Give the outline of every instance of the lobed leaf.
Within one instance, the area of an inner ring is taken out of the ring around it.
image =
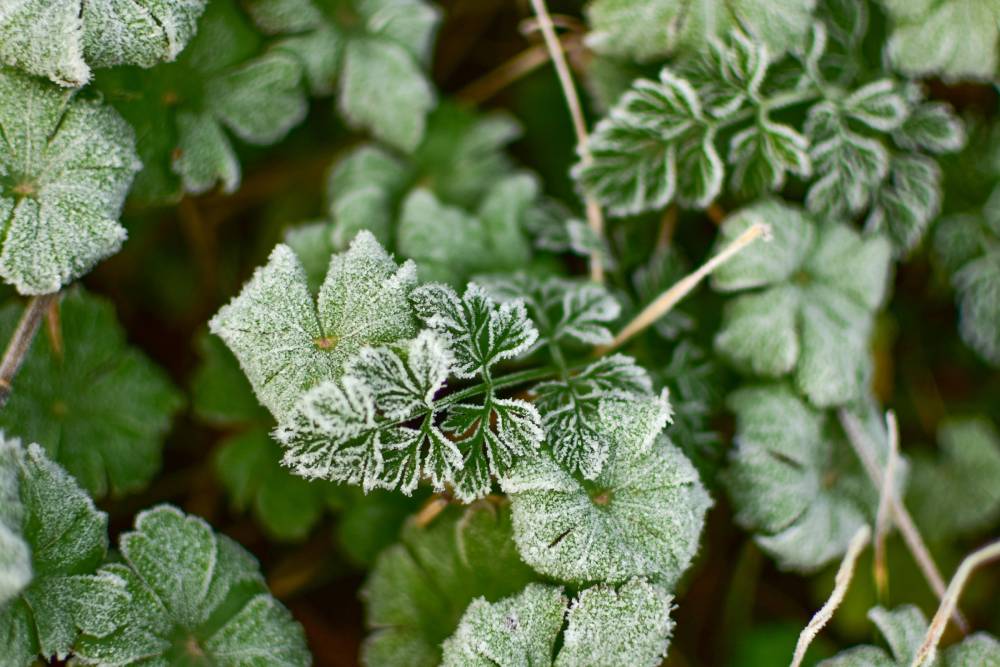
[[[143,489],[160,469],[162,444],[174,417],[183,405],[183,398],[164,372],[142,353],[128,344],[110,302],[77,289],[66,294],[59,306],[60,342],[53,341],[44,331],[38,335],[24,361],[17,378],[16,388],[0,415],[0,428],[40,444],[52,459],[72,474],[80,485],[95,497],[119,496]],[[10,338],[22,309],[12,305],[0,310],[0,337]]]

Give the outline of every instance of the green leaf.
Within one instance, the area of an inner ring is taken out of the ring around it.
[[[75,289],[63,298],[60,306],[61,344],[57,349],[45,334],[38,335],[17,377],[16,388],[0,416],[0,428],[42,445],[52,458],[72,474],[83,487],[96,497],[118,496],[144,488],[159,470],[163,439],[184,401],[163,372],[139,351],[129,346],[109,302]],[[12,306],[0,311],[0,336],[10,338],[22,309]]]
[[[812,167],[806,138],[789,126],[773,122],[765,117],[731,137],[728,160],[733,166],[731,185],[737,192],[752,196],[780,190],[784,185],[788,172],[803,178],[811,174]]]
[[[327,183],[326,195],[329,202],[329,212],[335,226],[335,242],[343,248],[361,229],[368,229],[384,244],[392,243],[397,206],[409,179],[407,165],[379,147],[366,145],[355,150],[337,164],[331,173]]]
[[[63,86],[80,87],[89,81],[92,67],[109,67],[126,64],[149,68],[159,62],[174,60],[195,33],[197,20],[206,6],[206,0],[165,0],[134,2],[115,2],[108,0],[69,0],[55,4],[41,0],[12,0],[12,4],[0,11],[0,62],[22,69],[31,74],[46,77]]]
[[[742,388],[729,396],[729,405],[736,415],[735,445],[726,475],[726,484],[736,510],[735,519],[738,524],[754,532],[756,542],[784,569],[806,572],[814,572],[842,555],[855,532],[874,517],[877,495],[850,446],[836,427],[786,387],[779,385]],[[885,447],[884,432],[879,431],[874,439]],[[874,429],[871,418],[866,418],[867,428]],[[879,454],[884,459],[887,449]]]
[[[369,232],[363,232],[356,237],[346,252],[332,257],[327,275],[316,301],[310,293],[306,275],[299,259],[288,246],[278,245],[272,253],[268,264],[257,271],[238,297],[221,309],[210,322],[211,331],[223,339],[239,360],[259,399],[279,421],[283,420],[303,393],[323,380],[339,377],[346,361],[364,346],[393,342],[414,335],[415,327],[407,296],[416,283],[415,267],[411,262],[399,267]]]
[[[873,646],[861,646],[846,650],[832,658],[822,661],[818,667],[909,667],[926,634],[928,624],[922,611],[913,605],[904,605],[892,610],[876,607],[868,611],[868,618],[875,624],[886,641],[889,651]],[[939,658],[933,662],[934,667],[965,667],[969,666],[994,667],[1000,666],[1000,642],[988,634],[981,632],[969,636],[939,653]]]
[[[939,428],[938,435],[940,454],[937,460],[929,456],[914,455],[909,491],[907,501],[923,534],[930,539],[944,541],[958,536],[988,532],[1000,519],[1000,491],[995,482],[1000,474],[1000,436],[992,423],[984,418],[949,419]]]
[[[376,138],[411,153],[420,143],[425,131],[427,115],[436,105],[435,91],[425,71],[439,17],[439,10],[422,0],[347,0],[340,2],[325,0],[250,0],[247,7],[260,26],[269,33],[288,35],[277,46],[295,56],[305,68],[314,93],[323,96],[337,91],[340,110],[350,124],[370,130]]]
[[[570,604],[559,587],[531,583],[517,595],[493,603],[479,597],[469,605],[456,632],[444,644],[444,665],[474,665],[511,667],[524,664],[561,667],[584,665],[599,667],[626,665],[653,667],[660,664],[665,655],[673,625],[669,617],[672,598],[665,590],[640,578],[634,578],[617,587],[601,584],[583,591]],[[562,644],[555,656],[555,646]]]
[[[866,225],[870,229],[886,232],[898,255],[909,252],[919,243],[932,220],[936,218],[940,210],[942,193],[941,188],[941,171],[934,160],[918,155],[896,156],[891,160],[887,179],[877,192]]]
[[[306,116],[307,103],[302,83],[302,65],[286,52],[261,52],[262,39],[233,0],[212,0],[199,21],[197,35],[175,61],[146,70],[127,66],[97,73],[94,87],[135,127],[139,154],[144,167],[137,177],[131,198],[147,205],[178,201],[184,193],[201,194],[221,185],[224,191],[233,192],[240,184],[240,163],[228,131],[249,144],[264,145],[275,143]]]
[[[112,600],[122,595],[121,583],[112,577],[93,575],[107,553],[107,514],[98,511],[89,497],[64,470],[50,460],[38,444],[23,449],[18,441],[4,441],[0,465],[0,476],[17,482],[4,493],[13,492],[21,507],[17,529],[24,543],[22,555],[30,558],[30,569],[20,574],[20,593],[7,589],[15,596],[0,602],[0,635],[5,645],[4,664],[19,667],[32,666],[36,657],[66,659],[80,629],[99,631],[107,629],[115,617],[107,602],[87,604],[82,598],[96,588],[104,589]]]
[[[705,51],[713,38],[723,36],[733,28],[745,29],[753,40],[765,43],[771,52],[779,54],[801,42],[808,31],[814,3],[810,0],[782,0],[778,3],[759,0],[738,0],[727,2],[716,0],[698,0],[694,2],[675,0],[592,0],[586,8],[591,30],[587,42],[600,53],[644,61],[655,60],[674,53]]]
[[[610,458],[594,481],[580,480],[561,467],[549,454],[519,461],[500,485],[511,496],[516,540],[522,557],[537,571],[561,581],[580,583],[600,581],[623,582],[634,576],[645,576],[671,588],[688,566],[696,552],[706,510],[712,504],[692,465],[664,435],[654,440],[639,429],[628,429],[630,414],[627,402],[601,416],[621,427],[614,432]]]
[[[197,337],[197,347],[200,354],[201,362],[194,372],[191,383],[191,397],[192,409],[199,419],[214,425],[225,426],[269,423],[270,416],[259,404],[247,379],[234,356],[219,338],[204,332]]]
[[[32,580],[31,552],[22,532],[24,510],[20,496],[20,483],[18,473],[18,462],[21,454],[19,442],[7,439],[0,434],[0,560],[0,609],[19,594]]]
[[[441,644],[456,628],[468,604],[479,596],[493,602],[514,593],[538,577],[521,560],[512,539],[509,507],[504,503],[497,506],[483,500],[465,508],[450,508],[424,528],[411,521],[404,529],[401,541],[381,553],[361,592],[366,606],[366,622],[372,632],[362,645],[362,663],[374,667],[437,667],[441,661]]]
[[[588,142],[593,162],[579,162],[573,169],[573,176],[581,190],[597,199],[615,215],[629,215],[659,208],[672,201],[678,190],[679,178],[684,178],[681,193],[685,201],[701,206],[707,205],[705,198],[717,194],[721,179],[721,165],[713,147],[710,152],[703,143],[710,140],[698,95],[688,82],[663,68],[658,81],[644,79],[637,81],[596,127]],[[678,160],[698,172],[679,177]]]
[[[730,215],[722,226],[718,242],[720,247],[735,239],[746,228],[758,221],[770,222],[774,236],[772,242],[752,245],[716,271],[712,281],[716,289],[726,292],[762,288],[735,298],[726,305],[722,324],[715,340],[716,349],[739,369],[767,377],[779,377],[793,373],[799,389],[817,406],[839,405],[861,395],[868,365],[867,345],[874,312],[883,299],[888,280],[890,250],[888,242],[880,236],[863,237],[844,225],[834,223],[818,226],[796,208],[773,201],[764,201]]]
[[[84,665],[131,664],[140,660],[162,665],[206,661],[221,665],[307,665],[311,663],[303,631],[288,611],[268,593],[253,557],[235,542],[224,536],[217,536],[206,522],[165,504],[139,514],[133,531],[123,534],[118,542],[124,563],[104,565],[102,572],[124,583],[128,596],[116,596],[114,607],[117,624],[102,631],[87,630],[74,647],[75,658]],[[86,600],[91,603],[103,603],[107,591],[98,589]]]
[[[912,109],[894,136],[895,141],[901,146],[913,150],[921,149],[936,153],[951,153],[959,150],[965,145],[966,135],[963,124],[949,105],[938,102],[924,102]]]
[[[924,0],[920,2],[909,2],[905,0],[881,0],[891,20],[891,30],[887,47],[887,53],[894,66],[910,76],[940,75],[947,81],[974,79],[987,80],[994,79],[998,70],[1000,42],[1000,7],[989,0]]]
[[[132,179],[141,166],[136,156],[133,132],[117,113],[106,105],[5,68],[0,71],[0,222],[4,230],[0,260],[0,276],[23,294],[42,294],[56,291],[89,271],[97,262],[118,251],[127,234],[117,220]]]

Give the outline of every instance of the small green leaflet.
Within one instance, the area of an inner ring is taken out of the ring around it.
[[[838,426],[799,398],[787,386],[748,386],[731,394],[727,402],[736,415],[735,446],[724,478],[734,505],[736,523],[755,532],[755,541],[785,569],[809,573],[814,572],[843,554],[856,530],[873,519],[878,500],[876,492]],[[872,412],[863,422],[885,449],[879,456],[886,455],[885,436]]]
[[[465,508],[450,507],[425,528],[411,521],[406,524],[400,542],[386,549],[379,555],[361,593],[366,609],[366,622],[371,632],[362,646],[362,663],[371,667],[438,667],[441,663],[441,643],[455,630],[467,605],[475,598],[495,601],[517,592],[526,584],[537,579],[537,575],[521,561],[513,542],[509,505],[480,501]]]
[[[940,454],[937,460],[929,456],[914,454],[907,501],[922,532],[928,539],[942,541],[953,539],[957,536],[987,533],[1000,522],[1000,487],[995,483],[1000,477],[1000,434],[990,420],[979,418],[953,418],[943,423],[938,431]]]
[[[301,64],[288,53],[262,50],[262,39],[233,0],[212,0],[198,23],[198,34],[175,62],[166,63],[147,70],[136,67],[122,67],[97,73],[94,87],[135,127],[142,167],[130,197],[145,204],[175,203],[184,193],[201,194],[219,186],[226,192],[234,192],[241,180],[241,167],[231,135],[256,146],[276,143],[306,116],[307,105]]]
[[[23,294],[52,293],[88,272],[98,261],[118,251],[127,234],[117,220],[132,179],[141,166],[136,155],[134,132],[114,110],[98,101],[11,70],[0,68],[0,223],[4,230],[0,260],[0,276]]]
[[[819,663],[818,667],[909,667],[926,634],[928,625],[923,612],[913,605],[904,605],[892,610],[876,607],[868,611],[868,617],[884,638],[889,650],[869,645],[852,648]],[[978,632],[945,649],[933,663],[934,667],[1000,667],[1000,642],[986,632]]]
[[[643,61],[658,60],[665,56],[706,50],[714,38],[723,37],[732,27],[747,30],[755,41],[762,42],[773,52],[780,53],[802,42],[809,28],[815,0],[696,0],[689,2],[681,0],[592,0],[587,7],[587,16],[592,30],[587,39],[589,45],[602,54]]]
[[[0,429],[41,444],[53,459],[73,475],[81,486],[96,497],[117,496],[143,489],[159,470],[163,440],[174,416],[183,405],[183,398],[163,371],[138,350],[128,346],[111,304],[76,288],[67,293],[60,303],[61,347],[56,348],[44,330],[39,333],[20,370],[9,402],[0,413]],[[0,311],[0,335],[9,338],[20,315],[21,307],[9,306]]]
[[[271,254],[268,264],[257,270],[240,295],[219,311],[209,323],[212,332],[223,339],[236,356],[260,400],[280,422],[285,419],[303,393],[324,380],[339,377],[347,360],[364,346],[388,343],[412,336],[417,331],[407,295],[416,284],[416,266],[410,261],[399,267],[369,232],[360,232],[347,251],[331,257],[327,274],[316,299],[310,291],[306,274],[297,256],[287,245],[278,245]]]
[[[7,589],[0,589],[0,634],[4,646],[3,665],[11,667],[30,667],[37,657],[66,659],[80,629],[96,632],[108,631],[116,621],[112,605],[125,594],[118,580],[103,574],[93,575],[107,554],[107,515],[96,509],[92,500],[64,470],[47,458],[44,450],[38,444],[23,448],[18,441],[2,439],[0,443],[0,477],[4,499],[12,495],[21,507],[3,507],[4,521],[17,521],[6,526],[16,532],[13,552],[4,551],[0,563],[9,557],[30,559],[29,564],[21,562],[14,578],[0,569],[0,580]],[[106,593],[103,600],[90,604],[87,598],[98,588]]]
[[[987,81],[996,79],[1000,62],[1000,7],[992,0],[929,0],[921,2],[912,2],[908,0],[880,0],[889,16],[891,26],[887,50],[888,55],[895,67],[912,76],[940,75],[948,82],[974,79]]]
[[[262,29],[271,34],[286,36],[278,44],[278,48],[292,54],[302,63],[314,95],[328,95],[336,91],[341,112],[351,125],[368,129],[379,139],[397,148],[411,152],[420,142],[426,126],[426,117],[436,103],[435,91],[425,72],[439,18],[438,8],[421,0],[250,0],[248,9]]]
[[[651,424],[650,433],[630,428],[635,413],[631,403],[613,403],[601,417],[618,426],[608,462],[594,480],[582,480],[566,471],[549,454],[519,461],[500,484],[512,499],[515,539],[523,559],[537,571],[558,580],[578,584],[601,581],[622,582],[636,576],[646,576],[669,588],[673,586],[695,556],[706,512],[712,503],[692,465],[665,436],[655,437],[663,422]]]
[[[121,535],[119,546],[123,562],[105,564],[100,571],[107,585],[90,590],[84,600],[87,604],[108,607],[115,622],[101,627],[88,627],[73,649],[76,660],[85,665],[132,664],[142,660],[157,664],[181,664],[196,661],[228,666],[307,665],[311,663],[303,631],[285,608],[268,593],[254,558],[233,540],[215,534],[206,522],[165,504],[139,514],[133,531]]]
[[[665,655],[673,625],[669,616],[673,599],[664,589],[636,577],[618,587],[602,584],[583,590],[576,599],[569,603],[560,587],[531,583],[517,595],[494,602],[479,597],[469,605],[455,634],[444,643],[444,667],[516,667],[520,665],[563,667],[616,667],[622,665],[653,667],[660,664]],[[561,647],[556,653],[555,646],[561,634]]]
[[[88,83],[92,68],[131,65],[148,68],[160,62],[174,60],[195,33],[197,21],[208,0],[166,0],[134,2],[115,2],[111,0],[66,0],[54,3],[43,0],[11,0],[0,12],[0,63],[20,68],[31,74],[48,78],[61,86],[78,87]]]
[[[891,246],[881,235],[861,236],[845,225],[836,223],[818,224],[800,210],[774,200],[764,200],[729,216],[721,227],[718,244],[722,247],[758,220],[771,224],[773,241],[753,245],[719,268],[711,278],[715,289],[725,292],[748,292],[728,302],[714,343],[717,350],[741,370],[766,377],[781,377],[793,373],[797,387],[817,406],[839,405],[860,395],[868,366],[867,346],[875,309],[881,304],[887,287]]]

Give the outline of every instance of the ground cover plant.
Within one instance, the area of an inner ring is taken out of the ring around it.
[[[69,665],[720,667],[1000,667],[1000,262],[1000,8],[994,0],[131,0],[9,0],[0,7],[0,557],[0,666]]]

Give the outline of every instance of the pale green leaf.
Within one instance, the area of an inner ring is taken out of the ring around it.
[[[106,105],[11,70],[0,70],[0,223],[4,230],[0,262],[0,276],[24,295],[54,292],[89,271],[97,262],[118,251],[127,234],[117,220],[126,194],[139,165],[133,132],[117,113]]]
[[[46,77],[63,86],[80,87],[89,81],[92,67],[108,67],[127,64],[148,68],[160,62],[174,60],[195,33],[197,20],[205,8],[206,0],[135,0],[128,2],[113,0],[68,0],[53,3],[42,0],[10,0],[0,11],[0,62],[22,69],[31,74]]]

